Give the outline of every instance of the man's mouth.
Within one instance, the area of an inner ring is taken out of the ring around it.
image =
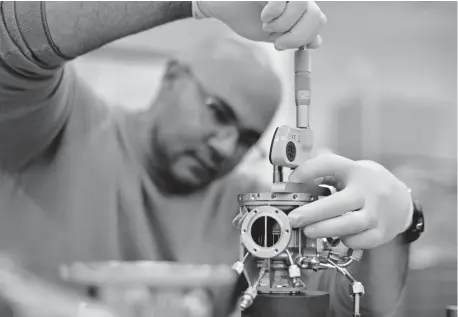
[[[198,166],[199,172],[203,172],[205,175],[210,177],[215,175],[218,171],[217,166],[209,160],[207,160],[196,155],[191,155],[191,156]]]

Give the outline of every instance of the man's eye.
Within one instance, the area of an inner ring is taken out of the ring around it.
[[[254,145],[258,142],[259,138],[258,137],[250,136],[241,135],[239,141],[244,145],[248,147],[250,147]]]
[[[230,118],[222,108],[215,104],[211,104],[209,107],[218,122],[223,123],[228,123],[230,122]]]

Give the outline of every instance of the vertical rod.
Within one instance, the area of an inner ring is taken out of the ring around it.
[[[264,222],[264,233],[265,231],[264,238],[264,247],[267,247],[267,234],[268,236],[267,229],[267,217],[264,217],[265,221]]]
[[[355,294],[354,297],[354,303],[353,301],[354,310],[353,317],[361,317],[360,310],[359,311],[360,303],[360,299],[359,294]]]
[[[273,166],[273,183],[279,183],[283,182],[283,167],[281,166]]]
[[[295,53],[294,58],[294,68],[295,78],[294,76],[296,111],[296,127],[301,128],[309,129],[309,108],[311,101],[311,53],[309,49],[305,49],[304,47],[300,47]]]
[[[298,232],[299,243],[297,244],[299,244],[299,248],[298,252],[300,257],[302,257],[302,232],[300,229]]]

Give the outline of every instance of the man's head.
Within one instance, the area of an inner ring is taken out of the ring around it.
[[[241,160],[246,153],[257,141],[270,122],[281,99],[282,86],[280,80],[271,67],[267,54],[257,47],[231,39],[200,42],[169,61],[160,91],[155,102],[160,108],[159,113],[155,113],[151,130],[152,160],[153,174],[161,178],[160,183],[173,192],[187,192],[202,188],[232,170]]]

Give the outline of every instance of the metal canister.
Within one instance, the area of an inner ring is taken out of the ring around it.
[[[446,307],[446,317],[458,317],[458,309],[456,305],[451,305]]]

